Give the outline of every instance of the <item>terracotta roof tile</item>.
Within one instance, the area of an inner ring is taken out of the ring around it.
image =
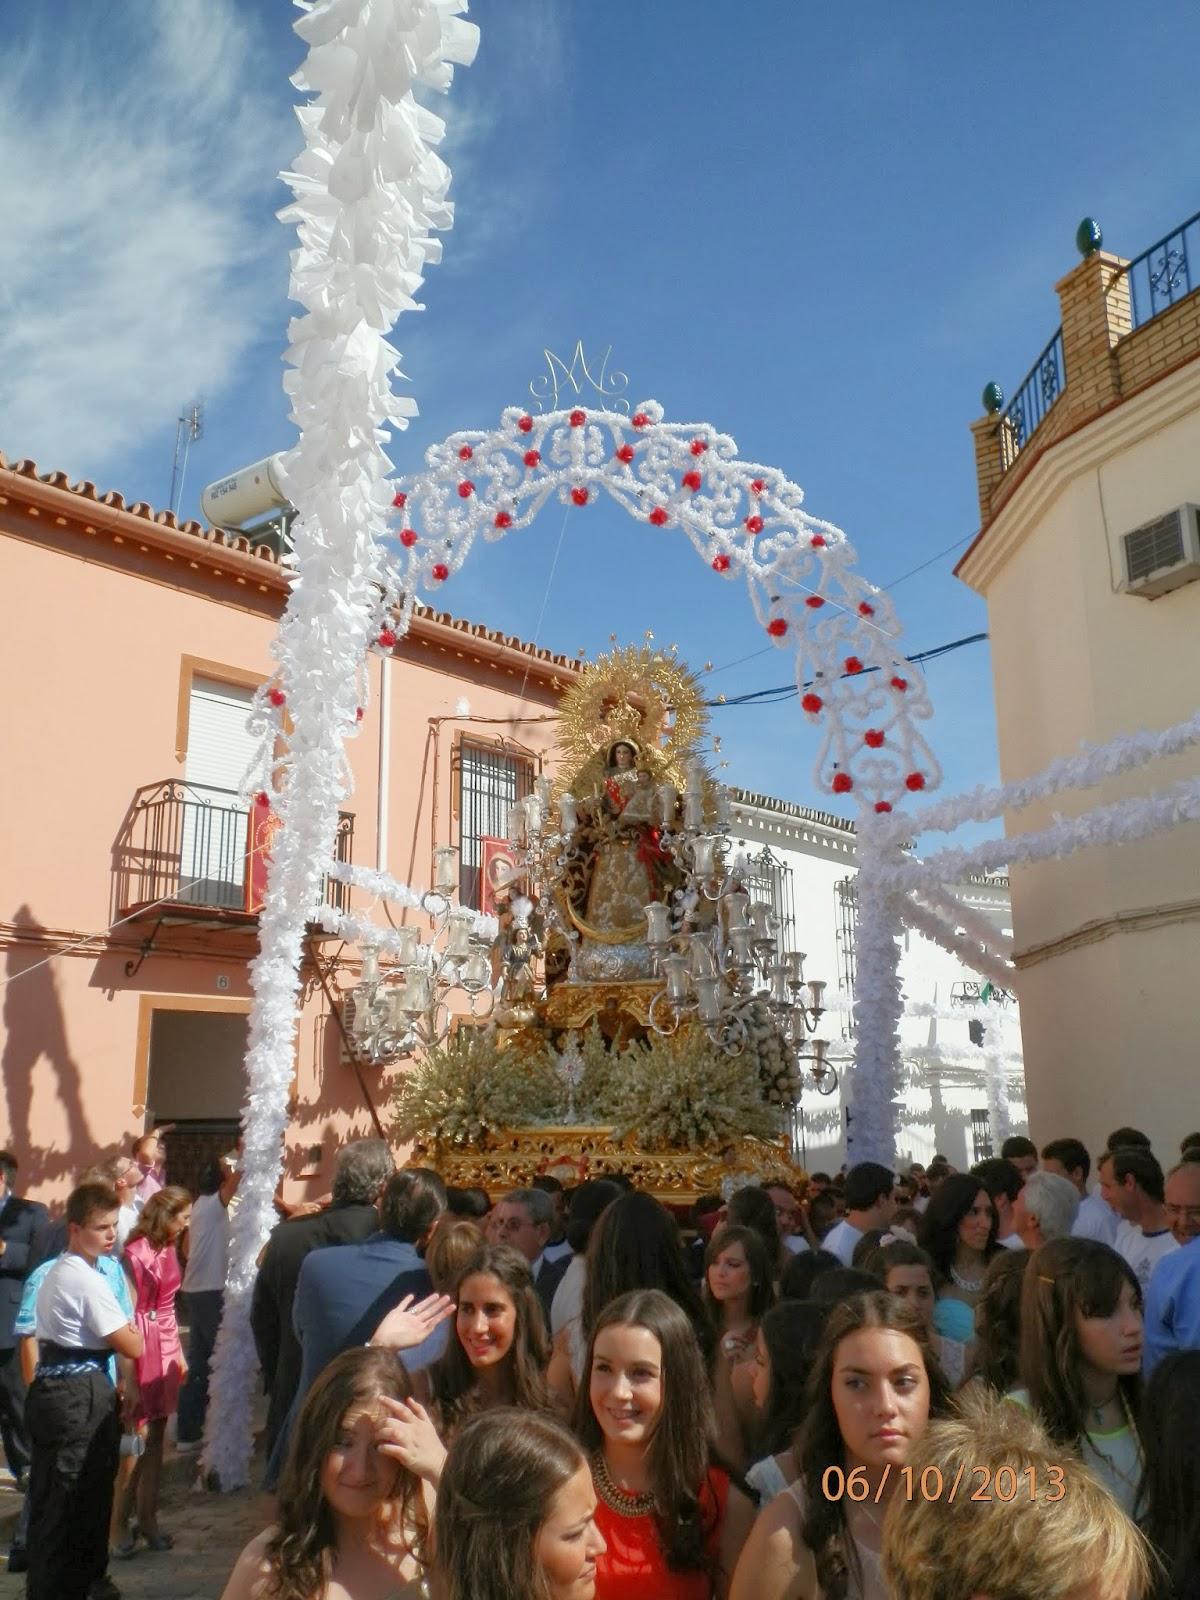
[[[11,464],[0,449],[0,471],[8,470],[69,494],[154,523],[187,539],[198,538],[213,546],[251,554],[268,566],[281,568],[279,556],[266,544],[251,545],[245,535],[207,527],[194,520],[181,523],[175,513],[169,510],[157,511],[144,500],[127,507],[123,493],[115,489],[99,494],[93,481],[84,480],[71,484],[65,472],[39,473],[36,462],[27,457]],[[572,673],[579,671],[581,662],[490,628],[484,623],[459,618],[448,612],[418,605],[416,616],[474,637],[509,648]]]

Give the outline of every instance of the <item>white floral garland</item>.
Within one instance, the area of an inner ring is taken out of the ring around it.
[[[477,537],[493,542],[529,525],[551,498],[582,509],[604,492],[645,526],[650,537],[679,528],[719,577],[745,582],[756,616],[776,647],[792,651],[802,712],[825,731],[814,779],[827,794],[854,795],[861,809],[884,816],[905,798],[941,783],[941,769],[916,724],[932,715],[924,678],[898,648],[901,627],[890,598],[855,573],[856,552],[843,532],[803,511],[803,491],[777,469],[739,459],[735,441],[706,423],[666,423],[661,405],[647,399],[630,414],[578,407],[537,416],[508,407],[495,430],[458,432],[427,450],[425,472],[400,481],[396,499],[398,552],[388,562],[388,591],[380,603],[381,639],[388,650],[406,630],[422,590],[441,605],[440,592],[464,563]]]
[[[343,743],[356,727],[365,692],[363,665],[378,615],[379,551],[391,497],[385,429],[405,426],[416,405],[391,391],[399,355],[386,337],[441,251],[430,232],[450,225],[449,170],[433,152],[445,129],[413,96],[414,86],[447,89],[454,65],[472,60],[478,32],[460,18],[462,0],[317,0],[294,25],[310,51],[294,83],[317,98],[297,110],[306,146],[287,178],[296,200],[280,215],[297,226],[300,247],[293,253],[290,295],[306,309],[290,326],[285,383],[300,438],[285,460],[284,486],[299,514],[292,530],[296,578],[273,649],[279,670],[257,699],[260,731],[271,749],[287,710],[286,757],[273,765],[273,803],[283,824],[276,838],[252,979],[242,1182],[233,1221],[225,1304],[214,1360],[203,1462],[228,1490],[248,1483],[257,1364],[248,1317],[257,1257],[273,1223],[294,1058],[300,968],[306,924],[317,913],[349,777]]]
[[[1042,771],[1030,777],[1001,786],[982,786],[880,825],[881,840],[891,843],[932,831],[949,832],[966,822],[986,822],[1025,808],[1037,801],[1068,790],[1084,790],[1163,758],[1183,752],[1200,741],[1200,712],[1164,730],[1123,733],[1102,746],[1084,744],[1079,751],[1051,762]]]

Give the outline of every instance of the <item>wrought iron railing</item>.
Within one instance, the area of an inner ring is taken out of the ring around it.
[[[1125,270],[1130,284],[1132,326],[1135,330],[1168,309],[1200,286],[1200,213],[1197,213],[1128,264]]]
[[[1002,412],[1000,434],[1006,470],[1012,464],[1031,438],[1063,391],[1066,379],[1061,326],[1038,358],[1011,400]]]
[[[147,786],[137,791],[115,850],[115,903],[119,913],[162,903],[243,911],[249,907],[247,842],[251,813],[235,791],[173,779]],[[340,813],[335,853],[338,862],[351,862],[354,820],[353,814]],[[326,900],[338,909],[346,909],[350,887],[330,879],[326,885]]]

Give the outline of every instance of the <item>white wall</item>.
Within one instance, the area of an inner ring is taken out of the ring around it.
[[[735,800],[731,836],[734,847],[755,855],[764,845],[791,870],[796,923],[793,945],[807,952],[806,977],[827,980],[832,1007],[817,1032],[830,1041],[842,1084],[827,1098],[807,1088],[802,1101],[804,1145],[809,1168],[832,1171],[853,1157],[853,1121],[847,1146],[846,1108],[853,1110],[853,1046],[839,960],[839,881],[856,875],[854,830],[836,819],[764,796],[743,794]],[[969,1042],[969,1014],[955,1003],[956,984],[980,981],[959,960],[916,933],[905,935],[900,967],[904,996],[909,1007],[943,1014],[906,1015],[900,1026],[904,1081],[898,1157],[927,1163],[935,1152],[943,1153],[960,1170],[973,1161],[971,1110],[991,1107],[994,1148],[999,1149],[997,1095],[986,1068],[986,1053]],[[1026,1132],[1019,1021],[1014,1004],[977,1008],[985,1020],[985,1046],[998,1044],[1012,1058],[1007,1061],[1011,1132]],[[1011,931],[1008,891],[1001,883],[959,885],[954,892],[1003,930]]]

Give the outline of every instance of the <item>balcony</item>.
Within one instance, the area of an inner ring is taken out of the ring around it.
[[[212,925],[253,925],[260,909],[272,818],[264,802],[249,806],[233,791],[171,778],[137,790],[114,851],[114,913],[125,920],[154,915],[164,921]],[[340,813],[334,857],[340,862],[352,861],[354,814]],[[327,903],[345,910],[350,887],[327,879],[325,889]],[[259,840],[257,851],[247,849],[251,836]]]

